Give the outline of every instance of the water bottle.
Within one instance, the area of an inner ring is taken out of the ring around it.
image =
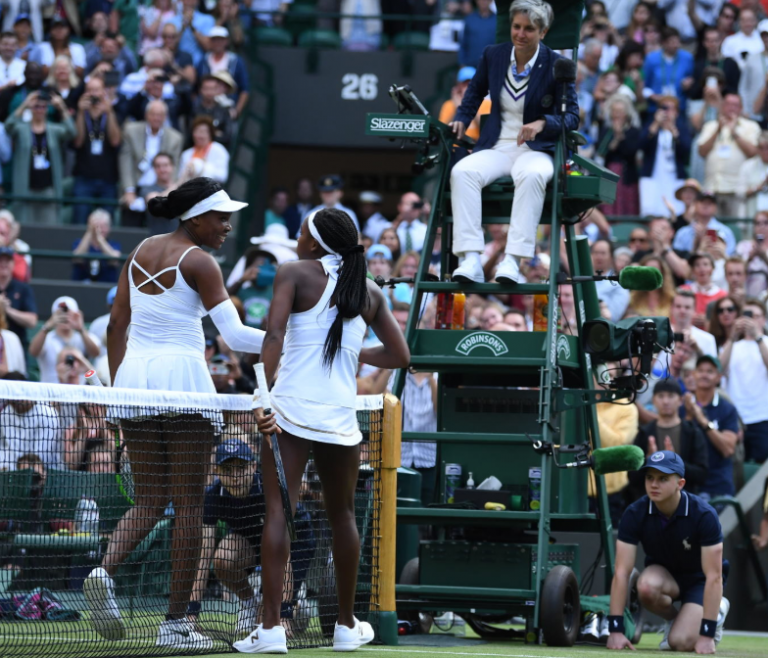
[[[76,532],[91,534],[98,534],[99,530],[99,509],[96,501],[83,495],[76,508],[75,513],[75,526]]]
[[[474,489],[475,487],[475,482],[473,478],[473,473],[469,471],[469,476],[466,483],[466,489]]]

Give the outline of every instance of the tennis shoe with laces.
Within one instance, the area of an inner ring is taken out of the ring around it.
[[[286,631],[281,625],[277,625],[270,629],[263,629],[263,625],[260,624],[244,639],[234,643],[233,646],[238,652],[254,654],[261,653],[284,654],[288,653],[287,644]]]
[[[717,644],[722,640],[724,624],[730,608],[730,603],[728,599],[722,596],[719,611],[719,612],[716,624],[715,643]]]
[[[357,650],[359,647],[372,641],[375,636],[372,626],[367,622],[361,622],[355,618],[355,626],[351,628],[336,623],[334,633],[333,650],[337,652],[349,652]]]
[[[90,623],[94,630],[107,640],[121,640],[125,638],[125,626],[121,617],[114,591],[114,581],[103,567],[97,567],[88,575],[83,584],[83,591],[90,613]]]
[[[213,640],[209,637],[199,632],[189,620],[184,618],[163,621],[158,628],[158,634],[156,642],[156,647],[167,647],[179,650],[209,650],[213,648]]]

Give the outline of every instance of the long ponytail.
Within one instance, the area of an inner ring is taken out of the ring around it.
[[[367,306],[369,301],[366,279],[367,268],[362,246],[358,244],[358,230],[346,212],[333,208],[319,210],[314,219],[315,225],[325,243],[334,251],[341,255],[342,261],[333,295],[338,313],[329,330],[323,349],[323,365],[330,370],[342,344],[343,328],[344,320],[358,317]]]

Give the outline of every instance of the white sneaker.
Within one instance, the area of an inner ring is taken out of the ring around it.
[[[599,622],[596,614],[591,614],[588,620],[580,629],[580,633],[581,639],[588,641],[595,641],[599,639],[600,635]]]
[[[664,651],[671,651],[672,649],[669,643],[669,635],[674,621],[666,621],[665,623],[663,640],[659,643],[659,650]]]
[[[716,625],[715,642],[717,644],[722,640],[724,623],[730,608],[730,603],[728,599],[724,597],[722,597],[719,609],[719,612]]]
[[[245,653],[266,653],[285,654],[288,652],[286,634],[285,630],[281,625],[277,625],[270,629],[266,630],[260,624],[244,639],[234,643],[233,646],[238,652]]]
[[[191,622],[184,618],[163,621],[159,626],[157,638],[155,647],[167,647],[179,650],[208,650],[213,648],[213,640],[207,636],[197,631]]]
[[[610,635],[610,626],[609,621],[607,615],[601,615],[599,625],[599,639],[602,641],[607,642],[607,640]]]
[[[255,596],[249,599],[240,601],[239,606],[237,623],[235,632],[238,637],[243,633],[250,633],[257,626],[256,621],[258,608],[257,599]]]
[[[108,640],[121,640],[125,638],[125,628],[114,593],[114,582],[104,568],[99,567],[90,572],[83,584],[83,591],[90,613],[90,622],[95,631]]]
[[[333,650],[339,652],[349,652],[354,651],[361,646],[370,642],[374,639],[375,635],[372,626],[367,622],[362,622],[355,618],[355,626],[351,628],[336,623],[334,633]]]
[[[495,277],[497,282],[504,283],[526,283],[525,277],[521,274],[519,265],[515,258],[507,254],[497,269]]]
[[[453,272],[452,279],[455,281],[466,282],[485,283],[485,278],[481,262],[479,253],[472,252],[467,254],[459,259],[459,267]]]

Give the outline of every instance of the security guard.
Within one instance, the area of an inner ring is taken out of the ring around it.
[[[723,536],[717,513],[710,505],[697,496],[683,491],[685,470],[682,459],[675,452],[664,450],[650,455],[644,466],[646,495],[627,507],[619,526],[614,577],[612,583],[609,622],[610,634],[607,645],[609,649],[634,648],[624,634],[624,611],[629,579],[635,563],[638,543],[642,545],[646,555],[645,566],[637,585],[639,597],[645,608],[667,620],[664,638],[659,649],[712,654],[721,638],[723,626],[730,604],[723,596],[724,572],[727,578],[727,562],[723,564]],[[679,610],[672,604],[680,600]]]
[[[344,184],[340,175],[325,175],[318,182],[318,188],[322,203],[314,207],[306,214],[302,220],[313,213],[324,208],[334,208],[344,211],[349,215],[359,232],[360,228],[359,222],[356,213],[351,209],[341,204],[340,202],[343,195],[343,188]]]

